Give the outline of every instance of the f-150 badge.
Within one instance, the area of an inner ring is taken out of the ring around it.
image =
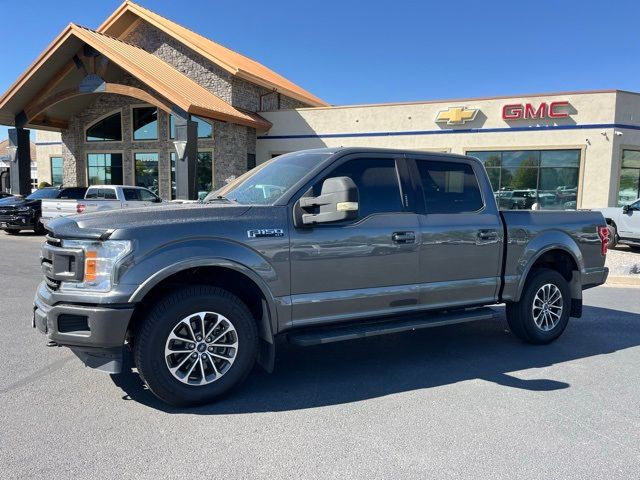
[[[253,238],[274,237],[283,237],[284,233],[283,229],[271,228],[265,229],[255,229],[247,231],[248,238]]]

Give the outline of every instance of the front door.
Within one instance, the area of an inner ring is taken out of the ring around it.
[[[383,315],[414,308],[418,302],[416,286],[418,268],[417,235],[419,226],[417,216],[408,206],[408,197],[402,194],[404,159],[372,155],[364,157],[351,155],[337,161],[314,185],[314,195],[318,194],[323,181],[332,177],[349,177],[355,182],[359,192],[359,212],[356,220],[291,229],[291,265],[292,317],[294,325],[306,325],[324,323],[347,318],[359,318]]]
[[[497,298],[501,281],[502,240],[503,236],[502,225],[495,203],[483,197],[481,191],[491,191],[481,166],[470,160],[441,160],[427,157],[410,162],[414,176],[419,180],[418,193],[424,200],[424,206],[419,215],[420,231],[419,273],[420,305],[425,308],[434,308],[493,303]]]

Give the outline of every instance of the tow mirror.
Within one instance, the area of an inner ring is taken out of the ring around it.
[[[358,215],[358,188],[350,177],[336,177],[327,179],[323,182],[320,195],[316,197],[304,197],[299,200],[299,205],[302,210],[302,225],[310,225],[356,219]]]

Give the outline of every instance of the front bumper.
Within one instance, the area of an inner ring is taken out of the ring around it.
[[[33,228],[34,224],[33,222],[33,218],[30,214],[26,213],[27,214],[7,215],[0,215],[0,228],[5,229],[24,229]]]
[[[32,326],[48,337],[52,341],[61,346],[68,346],[87,366],[112,373],[119,373],[122,365],[122,351],[127,330],[134,309],[132,305],[116,308],[105,306],[94,306],[71,304],[48,304],[40,293],[40,289],[47,288],[41,285],[34,301],[34,309]]]

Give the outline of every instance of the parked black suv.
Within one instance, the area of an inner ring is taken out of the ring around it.
[[[25,198],[14,196],[0,199],[0,228],[6,232],[12,234],[18,233],[22,230],[33,230],[38,234],[45,234],[45,229],[41,222],[41,199],[82,199],[87,189],[83,187],[49,187],[37,190]]]

